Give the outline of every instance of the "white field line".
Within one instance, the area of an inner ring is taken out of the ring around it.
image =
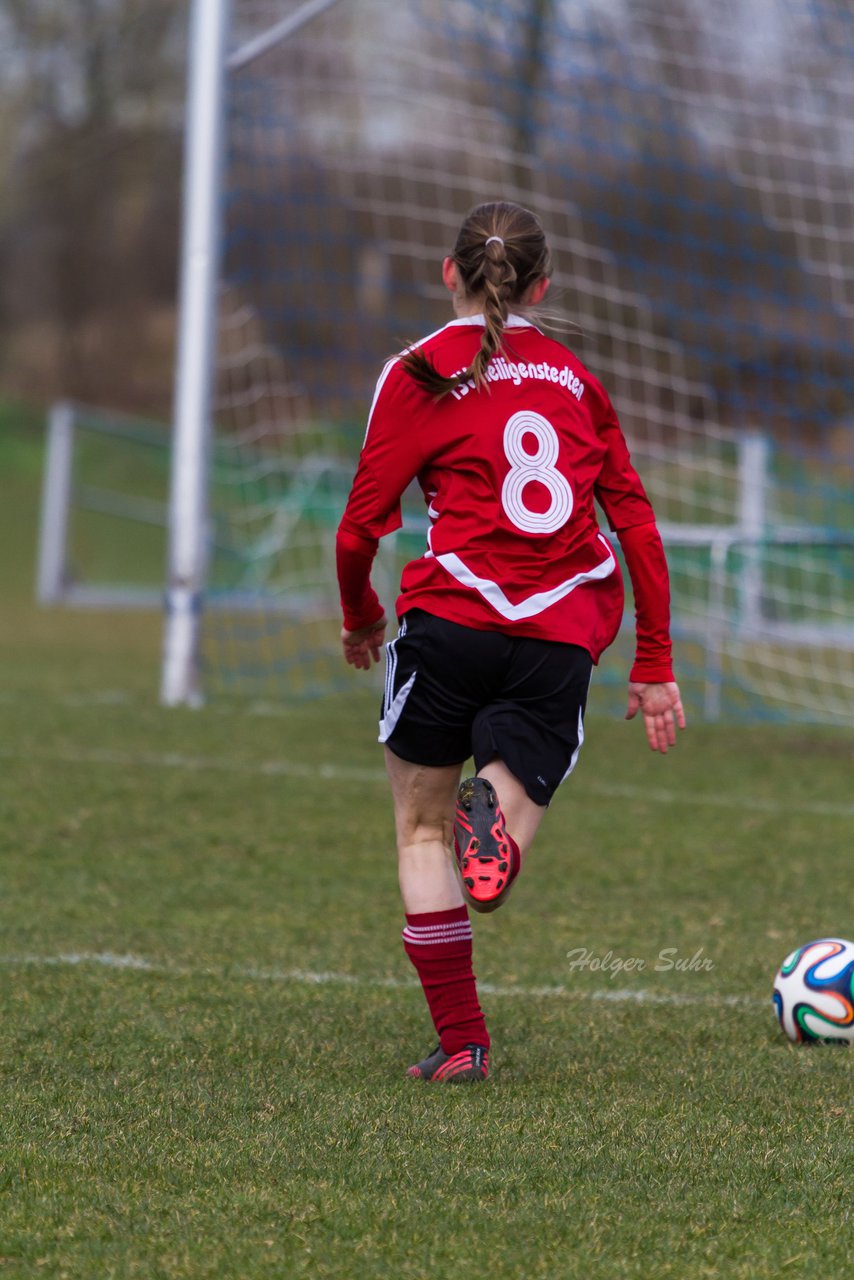
[[[129,690],[102,690],[85,692],[57,694],[56,701],[62,706],[77,708],[116,706],[125,706],[139,701],[136,695]],[[27,705],[30,700],[28,695],[11,690],[0,693],[0,705]]]
[[[677,792],[664,789],[593,783],[587,786],[591,792],[619,799],[638,800],[662,804],[685,804],[691,806],[703,805],[716,808],[774,814],[803,814],[811,816],[854,817],[854,804],[816,801],[781,802],[760,797],[716,795],[692,792]]]
[[[368,990],[389,989],[418,990],[418,981],[391,977],[369,977],[337,972],[316,972],[299,969],[289,970],[238,965],[218,971],[208,968],[197,968],[161,961],[154,961],[135,955],[110,952],[70,952],[53,955],[0,955],[0,966],[8,968],[97,967],[121,971],[137,971],[175,978],[212,978],[218,981],[236,980],[291,985],[316,986],[339,986]],[[717,993],[697,994],[658,991],[647,988],[574,989],[563,985],[534,987],[478,982],[478,989],[482,994],[500,998],[544,999],[572,999],[619,1004],[643,1004],[673,1006],[754,1009],[769,1003],[750,996],[725,995]]]
[[[304,779],[348,781],[358,783],[386,781],[386,773],[380,769],[324,763],[312,765],[286,760],[273,760],[253,762],[226,757],[192,756],[177,752],[128,752],[120,750],[79,747],[70,747],[62,750],[48,751],[28,751],[26,755],[12,749],[0,748],[0,759],[20,760],[24,759],[41,760],[50,763],[96,765],[136,768],[169,769],[196,772],[215,772],[259,776],[288,776]]]
[[[0,759],[16,760],[29,759],[61,764],[99,765],[132,768],[172,769],[200,772],[217,772],[255,776],[286,777],[325,781],[331,780],[361,784],[386,782],[386,775],[382,769],[329,763],[309,764],[283,759],[252,762],[230,757],[191,756],[176,752],[153,752],[90,748],[80,746],[57,750],[21,752],[10,748],[0,748]],[[691,792],[598,782],[593,778],[578,783],[588,793],[609,798],[669,805],[706,806],[717,809],[772,814],[803,814],[808,816],[854,818],[854,804],[803,800],[782,802],[757,797]]]

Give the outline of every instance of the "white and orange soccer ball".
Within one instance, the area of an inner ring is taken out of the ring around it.
[[[782,963],[774,981],[773,1000],[780,1025],[789,1039],[797,1043],[814,1042],[854,1044],[854,942],[838,938],[823,938],[809,942],[790,953]]]

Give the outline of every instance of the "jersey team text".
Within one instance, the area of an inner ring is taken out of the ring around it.
[[[487,367],[486,376],[489,382],[511,380],[514,386],[520,386],[523,379],[534,379],[559,385],[567,390],[576,400],[581,401],[585,388],[584,384],[567,365],[560,367],[546,363],[513,362],[499,356],[492,359]],[[450,392],[456,400],[460,400],[471,391],[475,390],[476,385],[473,377]],[[465,372],[465,369],[460,369],[452,376],[456,377]]]

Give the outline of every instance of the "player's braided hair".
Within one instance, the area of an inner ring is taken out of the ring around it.
[[[486,371],[490,361],[501,349],[504,330],[511,308],[518,305],[530,285],[551,274],[551,257],[542,225],[536,215],[521,206],[506,201],[480,204],[469,213],[462,225],[452,255],[467,298],[482,297],[485,323],[481,346],[469,368],[451,377],[441,375],[426,355],[417,348],[407,351],[400,362],[417,384],[439,398],[472,378],[478,388],[487,382]]]

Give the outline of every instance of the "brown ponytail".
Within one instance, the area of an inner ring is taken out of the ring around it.
[[[426,355],[416,348],[408,351],[400,360],[403,366],[417,384],[438,398],[472,379],[478,388],[486,384],[488,364],[500,349],[511,305],[519,302],[530,286],[538,280],[551,275],[551,258],[542,226],[536,215],[517,205],[505,201],[479,205],[467,216],[459,232],[452,256],[467,297],[483,296],[484,330],[480,348],[468,369],[451,377],[441,375]]]

